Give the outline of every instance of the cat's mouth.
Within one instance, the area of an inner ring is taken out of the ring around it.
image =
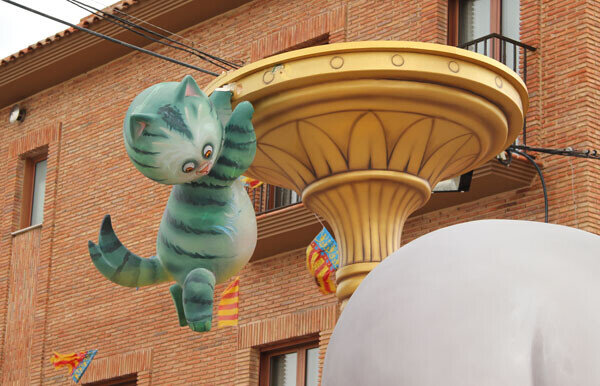
[[[206,162],[200,169],[199,168],[196,172],[197,175],[207,175],[209,172],[211,168],[212,164],[210,162]]]

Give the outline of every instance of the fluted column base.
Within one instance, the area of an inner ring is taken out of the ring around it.
[[[363,170],[342,173],[321,179],[307,186],[303,192],[303,201],[307,207],[325,218],[332,227],[340,252],[340,266],[336,274],[337,288],[337,297],[341,302],[349,298],[367,274],[381,261],[395,251],[400,248],[402,228],[409,215],[427,202],[431,193],[431,187],[427,181],[408,173],[384,170]]]

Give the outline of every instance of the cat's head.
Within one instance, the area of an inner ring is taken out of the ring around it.
[[[210,100],[200,89],[192,77],[188,75],[180,82],[169,82],[157,84],[145,90],[136,97],[128,109],[124,124],[124,136],[127,153],[137,169],[147,177],[160,183],[172,185],[185,183],[197,180],[210,172],[222,148],[223,134],[223,127]]]

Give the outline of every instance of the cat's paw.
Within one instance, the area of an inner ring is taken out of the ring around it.
[[[210,331],[212,323],[212,319],[202,319],[204,320],[194,321],[187,321],[188,324],[191,329],[196,332],[205,332]]]

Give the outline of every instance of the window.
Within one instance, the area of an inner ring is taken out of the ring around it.
[[[279,187],[273,187],[273,199],[274,203],[272,207],[277,208],[283,207],[301,202],[301,198],[295,191]]]
[[[83,386],[132,386],[137,385],[137,373],[133,373],[135,374],[130,374],[123,376],[108,379],[90,383],[84,383]]]
[[[520,0],[454,0],[449,2],[448,44],[464,47],[465,43],[484,37],[490,34],[497,34],[503,36],[503,38],[491,37],[474,45],[470,45],[464,48],[492,57],[517,71],[520,63],[519,52],[519,47],[504,38],[509,38],[515,41],[520,41]]]
[[[313,341],[311,342],[298,344],[265,351],[261,354],[260,373],[260,386],[314,386],[318,385],[319,351],[318,342]]]
[[[454,0],[449,2],[449,25],[448,44],[453,45],[460,45],[491,33],[497,33],[509,38],[516,40],[520,40],[520,0]]]
[[[295,191],[280,187],[268,184],[264,184],[248,192],[253,203],[256,214],[261,214],[296,204],[301,202],[301,196],[296,193]]]
[[[37,225],[43,223],[43,214],[45,191],[46,174],[47,164],[47,155],[42,155],[25,159],[25,166],[23,184],[22,209],[21,216],[21,228],[25,228],[33,225]]]

